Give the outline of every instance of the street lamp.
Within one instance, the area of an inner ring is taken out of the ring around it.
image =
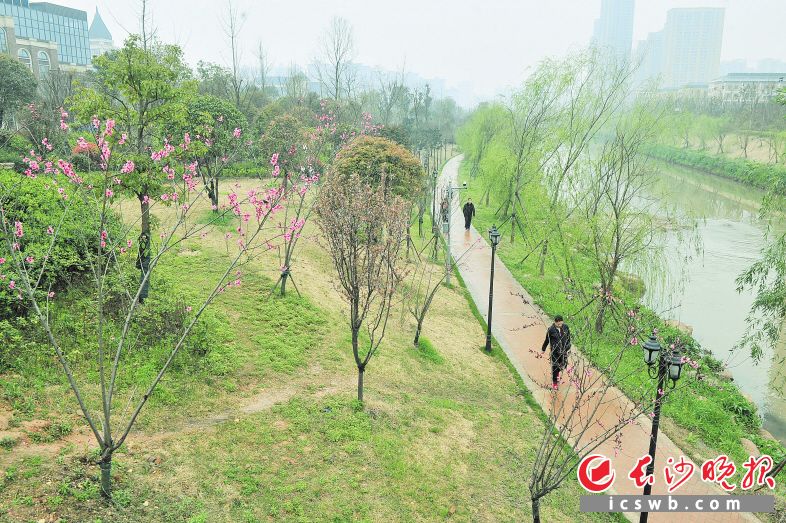
[[[489,231],[489,237],[492,249],[490,278],[488,311],[487,326],[487,331],[485,348],[486,352],[491,352],[492,313],[493,301],[493,291],[495,262],[495,254],[497,246],[499,243],[501,235],[494,224]]]
[[[446,273],[445,280],[447,285],[450,285],[450,276],[452,263],[451,246],[451,236],[450,236],[452,204],[453,201],[454,191],[464,190],[467,189],[467,183],[464,181],[461,187],[453,187],[452,183],[450,183],[445,190],[445,198],[443,201],[443,205],[445,205],[443,220],[443,232],[445,233],[446,247],[445,267]]]
[[[438,171],[435,167],[432,173],[432,218],[433,226],[436,231],[436,209],[435,205],[436,197],[436,188],[438,175]]]
[[[665,391],[666,379],[673,390],[680,377],[683,364],[682,356],[679,350],[675,348],[663,351],[653,332],[650,337],[642,346],[644,353],[644,359],[648,366],[648,373],[651,379],[657,378],[658,382],[656,393],[649,450],[650,462],[647,467],[646,472],[647,476],[654,474],[654,466],[659,424],[660,410]],[[652,484],[646,483],[643,494],[647,496],[651,494]],[[640,516],[640,523],[646,523],[648,519],[648,512],[642,512]],[[653,374],[653,369],[657,359],[657,374]]]

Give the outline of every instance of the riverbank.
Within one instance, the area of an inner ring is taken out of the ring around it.
[[[751,454],[751,446],[745,440],[755,443],[759,450],[778,459],[785,453],[783,447],[760,431],[761,422],[755,405],[744,396],[736,385],[723,377],[724,366],[690,337],[685,344],[690,357],[699,362],[700,379],[681,384],[685,389],[671,396],[663,409],[663,426],[667,434],[698,463],[724,453],[740,464]],[[578,307],[566,293],[557,269],[546,262],[544,277],[539,276],[538,255],[526,256],[535,245],[528,245],[517,230],[515,242],[510,242],[510,229],[507,224],[502,230],[504,238],[497,253],[517,280],[532,296],[537,304],[549,315],[561,314],[568,315]],[[492,198],[488,205],[480,205],[483,187],[469,179],[467,165],[462,165],[460,181],[469,181],[468,195],[477,203],[476,227],[482,231],[501,221],[494,213],[499,204]],[[582,283],[591,285],[595,273],[591,261],[579,252],[572,253],[577,269],[575,276],[587,280]],[[679,335],[651,311],[644,310],[651,327],[658,327],[667,339]],[[525,206],[529,213],[537,214],[539,205],[547,204],[525,194]],[[608,355],[619,351],[619,341],[608,338],[600,351]],[[642,355],[631,353],[630,359],[624,363],[634,369]],[[650,379],[645,375],[636,377],[635,387]],[[779,496],[783,497],[784,491],[779,486]]]
[[[786,167],[779,165],[768,164],[737,158],[730,158],[691,149],[681,148],[659,144],[655,144],[648,146],[646,153],[653,157],[680,166],[693,168],[705,173],[730,179],[753,186],[766,191],[786,187]]]

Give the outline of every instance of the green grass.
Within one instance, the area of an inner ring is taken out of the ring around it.
[[[243,268],[242,285],[223,293],[214,304],[201,331],[151,398],[138,427],[113,463],[115,502],[109,506],[100,499],[94,452],[64,444],[56,456],[15,459],[6,467],[0,488],[0,520],[35,520],[54,512],[65,521],[162,522],[314,521],[529,520],[528,486],[530,464],[543,428],[540,411],[496,343],[490,357],[481,350],[484,332],[464,299],[466,292],[460,285],[440,290],[425,323],[421,349],[412,349],[413,323],[397,310],[391,317],[384,343],[366,370],[366,404],[362,407],[354,400],[356,375],[342,303],[334,294],[332,266],[314,243],[304,243],[297,272],[303,297],[269,295],[274,282],[264,275],[276,260],[259,260]],[[152,283],[149,325],[156,332],[167,333],[154,311],[174,312],[205,294],[224,257],[220,237],[209,246],[186,245],[162,264]],[[15,372],[2,375],[5,407],[24,406],[28,397],[34,397],[31,413],[14,410],[14,420],[44,417],[72,423],[75,431],[84,424],[74,414],[74,402],[49,354],[27,350]],[[547,521],[618,521],[617,516],[578,512],[580,489],[575,481],[567,481],[560,491],[546,498],[542,510]],[[146,356],[130,355],[122,371],[130,371],[122,389],[126,392],[149,377],[145,361],[160,357],[154,344]],[[75,343],[73,355],[85,384],[95,378],[88,372],[91,352]],[[244,412],[241,407],[268,393],[279,400],[271,407]],[[81,296],[58,296],[77,322]],[[193,427],[190,423],[228,412],[221,422]]]
[[[434,364],[441,364],[445,363],[445,359],[440,354],[430,341],[426,337],[421,336],[418,341],[418,346],[415,350],[415,353],[422,359]]]

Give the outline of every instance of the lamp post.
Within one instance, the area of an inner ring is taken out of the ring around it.
[[[452,199],[455,191],[467,189],[467,184],[465,181],[461,187],[454,187],[450,183],[446,189],[445,201],[447,202],[447,207],[445,211],[445,216],[443,216],[443,231],[446,236],[446,248],[445,267],[446,273],[445,280],[447,285],[450,285],[450,278],[452,261],[451,248],[451,239],[450,235],[451,225],[451,213]]]
[[[435,167],[432,173],[432,222],[434,227],[436,228],[436,222],[437,224],[436,215],[436,209],[435,205],[436,197],[436,190],[438,173]]]
[[[683,363],[681,354],[678,349],[662,350],[654,334],[642,345],[644,352],[644,359],[648,366],[648,373],[650,378],[657,379],[657,384],[649,450],[650,461],[645,472],[648,476],[653,474],[659,425],[660,411],[665,391],[666,380],[673,389],[680,378]],[[640,523],[646,523],[648,519],[648,512],[640,512]],[[651,494],[652,484],[646,483],[643,494],[647,496]],[[657,363],[657,374],[653,375],[653,368]]]
[[[488,311],[486,340],[485,347],[485,352],[491,352],[492,322],[493,296],[494,273],[495,269],[495,255],[497,246],[499,243],[501,235],[494,224],[489,231],[489,237],[492,249],[490,278]]]

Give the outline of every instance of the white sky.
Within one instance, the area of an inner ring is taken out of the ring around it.
[[[357,62],[392,70],[406,69],[427,78],[442,78],[451,86],[478,97],[489,98],[522,80],[527,70],[545,56],[556,55],[588,45],[595,19],[600,13],[600,0],[234,0],[236,7],[247,15],[242,33],[244,62],[252,65],[257,41],[262,41],[274,65],[285,67],[292,63],[304,65],[312,61],[319,49],[319,39],[333,16],[343,16],[354,28]],[[673,7],[726,6],[725,27],[722,60],[743,59],[753,62],[765,58],[786,59],[786,39],[782,36],[786,23],[786,0],[637,0],[633,43],[662,28],[668,9]],[[229,55],[221,21],[226,18],[226,0],[149,0],[159,34],[163,40],[180,44],[191,64],[200,59],[227,64]],[[89,21],[97,7],[118,45],[129,31],[138,31],[139,0],[48,0],[88,11]]]

